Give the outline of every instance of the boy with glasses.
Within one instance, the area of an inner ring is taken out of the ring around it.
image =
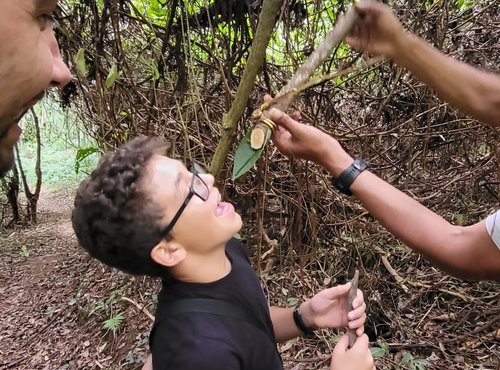
[[[342,337],[334,352],[331,365],[336,369],[373,369],[373,361],[363,329],[366,308],[361,290],[353,303],[353,310],[348,313],[345,307],[350,284],[324,290],[294,309],[269,307],[257,277],[243,251],[241,243],[232,237],[241,229],[242,221],[230,203],[222,202],[219,191],[214,187],[214,178],[195,164],[190,171],[180,162],[164,156],[166,144],[158,139],[142,137],[131,141],[103,158],[97,168],[79,187],[72,216],[73,227],[80,243],[90,254],[105,263],[129,273],[162,278],[163,286],[160,294],[155,324],[150,337],[154,369],[269,369],[282,369],[282,363],[275,344],[303,334],[311,334],[314,329],[348,327],[355,330],[359,337],[352,349],[347,350],[347,337]],[[171,310],[187,300],[191,302],[209,302],[211,306],[233,307],[223,314],[202,309]]]

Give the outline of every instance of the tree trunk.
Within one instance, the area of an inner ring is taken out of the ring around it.
[[[37,222],[37,204],[40,195],[42,182],[41,159],[41,137],[40,133],[39,120],[33,108],[31,108],[31,112],[34,120],[37,144],[37,154],[35,168],[35,173],[37,178],[34,192],[31,192],[22,164],[19,152],[18,146],[16,146],[16,151],[18,164],[19,168],[19,172],[21,176],[24,191],[28,202],[27,207],[27,218],[29,222],[36,224]]]
[[[211,172],[216,178],[220,173],[224,162],[231,148],[236,134],[237,124],[244,112],[249,97],[253,89],[255,80],[265,58],[265,53],[277,19],[278,12],[282,4],[282,0],[265,0],[260,15],[260,19],[252,46],[247,65],[237,91],[231,108],[228,113],[223,115],[222,122],[223,133],[215,152],[211,165]]]
[[[19,187],[19,174],[16,166],[14,165],[12,169],[13,173],[8,182],[6,180],[7,190],[6,194],[12,213],[12,219],[7,226],[16,225],[20,220],[19,205],[18,201]]]

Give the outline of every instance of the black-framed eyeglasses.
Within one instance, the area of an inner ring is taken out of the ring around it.
[[[189,193],[181,206],[172,219],[168,226],[164,229],[162,233],[162,237],[167,236],[174,226],[182,214],[189,202],[191,198],[195,195],[204,201],[208,200],[209,194],[209,189],[207,185],[204,181],[199,175],[208,173],[204,166],[197,162],[192,161],[190,168],[190,171],[193,175],[191,184],[189,189]]]

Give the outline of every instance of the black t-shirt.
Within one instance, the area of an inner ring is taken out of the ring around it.
[[[283,370],[282,361],[277,351],[275,337],[268,306],[257,276],[244,252],[241,242],[232,238],[226,245],[226,254],[231,262],[232,267],[230,273],[220,280],[210,283],[187,283],[176,280],[164,281],[157,309],[157,317],[164,316],[159,314],[169,301],[184,298],[205,298],[225,301],[238,305],[259,321],[259,327],[247,321],[238,320],[230,317],[197,312],[181,313],[155,323],[150,336],[150,345],[153,357],[153,370]],[[266,328],[265,332],[258,327]]]

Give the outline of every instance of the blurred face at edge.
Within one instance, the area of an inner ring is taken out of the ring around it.
[[[57,5],[57,0],[0,0],[0,177],[4,176],[12,166],[14,161],[14,148],[21,134],[21,130],[18,124],[23,115],[39,100],[43,97],[46,90],[53,87],[63,87],[71,78],[70,71],[62,60],[53,29],[53,14]]]

